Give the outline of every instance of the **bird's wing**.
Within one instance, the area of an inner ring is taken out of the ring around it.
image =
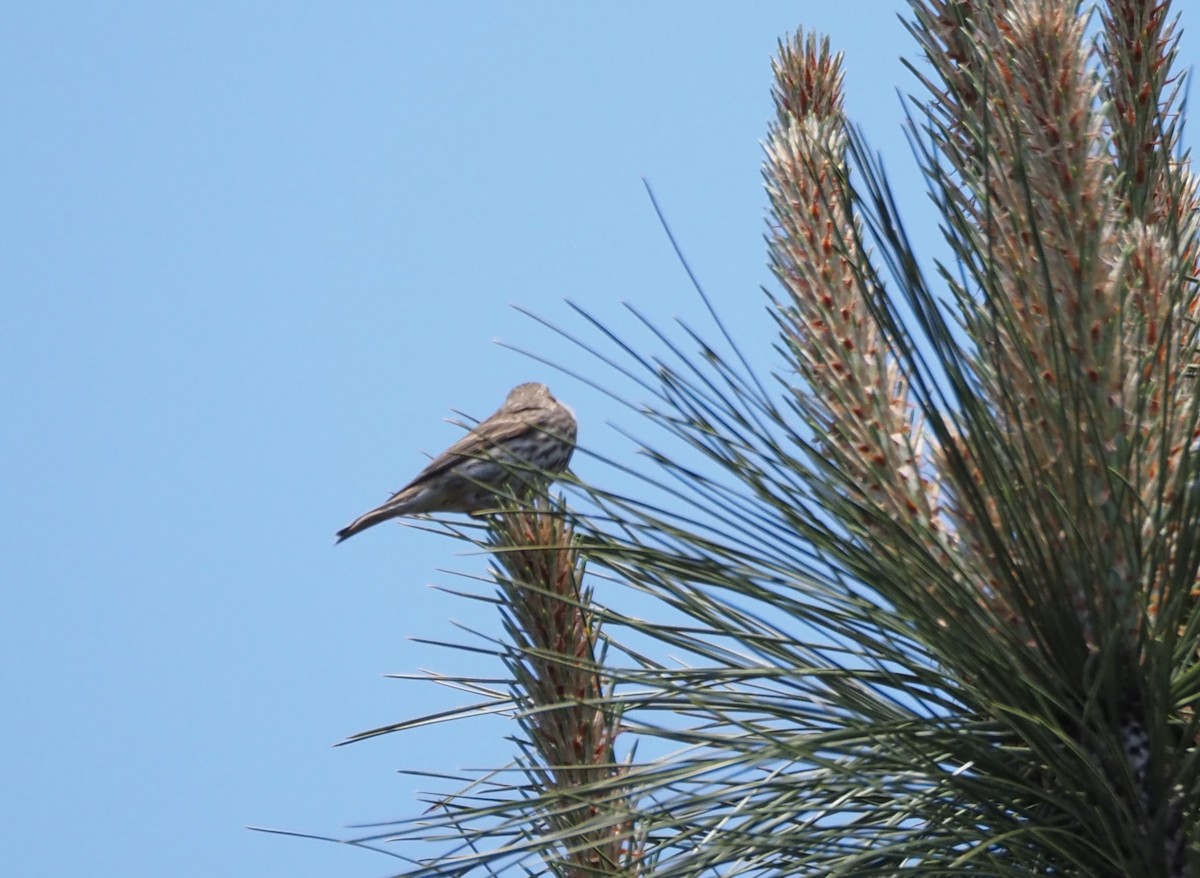
[[[527,421],[515,418],[505,418],[482,422],[439,455],[402,489],[396,493],[398,494],[442,474],[463,460],[480,457],[489,450],[531,429]]]

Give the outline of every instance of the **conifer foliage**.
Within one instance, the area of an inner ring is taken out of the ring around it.
[[[910,30],[921,54],[911,66],[924,91],[911,101],[910,136],[940,213],[946,257],[937,263],[911,246],[879,163],[843,112],[842,58],[818,35],[801,32],[779,45],[764,167],[777,339],[661,340],[663,349],[644,355],[604,330],[580,342],[598,358],[579,370],[601,386],[605,367],[639,378],[647,398],[635,401],[671,451],[645,443],[641,496],[606,491],[602,474],[571,488],[572,506],[544,498],[488,520],[507,639],[495,647],[513,674],[508,691],[487,691],[486,710],[505,709],[520,723],[520,784],[489,777],[374,840],[441,839],[439,853],[417,854],[413,874],[488,874],[509,868],[554,875],[798,875],[1187,876],[1200,874],[1200,766],[1195,701],[1200,694],[1196,316],[1197,189],[1180,143],[1182,78],[1176,56],[1178,22],[1166,2],[1111,0],[1092,13],[1067,0],[913,0]],[[756,376],[737,345],[776,344],[775,374]],[[617,612],[622,585],[657,600],[660,618]],[[604,577],[602,608],[582,583]]]

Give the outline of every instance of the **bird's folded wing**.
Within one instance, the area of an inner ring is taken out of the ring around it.
[[[407,485],[396,493],[398,494],[443,473],[464,459],[481,458],[490,450],[532,429],[528,422],[516,418],[493,421],[485,421],[440,454]]]

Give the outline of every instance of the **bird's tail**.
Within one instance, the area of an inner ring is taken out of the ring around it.
[[[387,520],[404,514],[404,505],[393,500],[364,514],[336,533],[338,543],[368,528]]]

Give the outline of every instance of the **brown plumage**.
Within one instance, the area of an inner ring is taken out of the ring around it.
[[[383,504],[361,516],[336,534],[339,542],[378,523],[395,517],[435,512],[477,512],[495,505],[495,491],[523,482],[535,484],[566,468],[573,453],[578,426],[571,410],[555,399],[543,383],[524,383],[511,390],[502,406],[431,462],[412,481]]]

